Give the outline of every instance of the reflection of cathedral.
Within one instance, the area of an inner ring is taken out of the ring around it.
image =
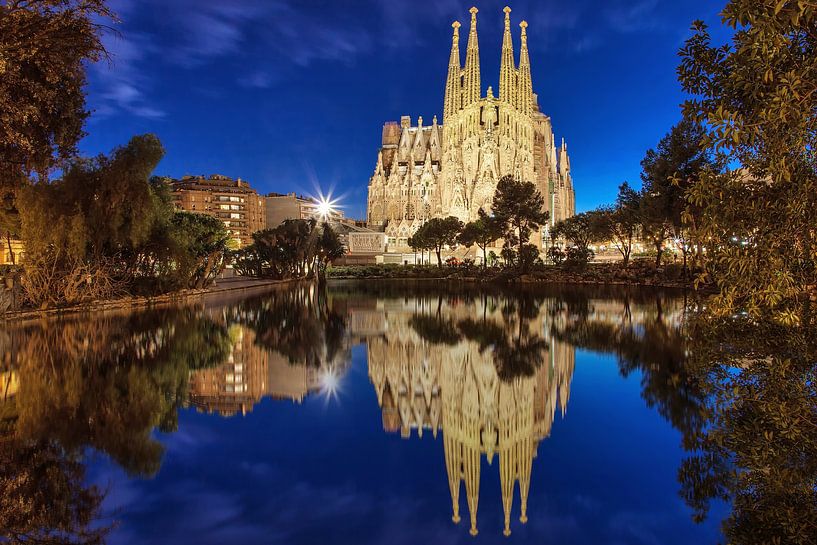
[[[575,208],[573,184],[566,144],[557,145],[550,118],[540,111],[533,91],[525,21],[521,21],[521,42],[518,65],[515,58],[509,8],[505,8],[505,27],[502,45],[498,97],[489,86],[486,95],[482,96],[477,28],[477,8],[472,8],[464,69],[461,64],[459,44],[459,23],[455,21],[445,92],[442,125],[434,117],[430,125],[424,125],[422,116],[413,127],[410,117],[404,116],[399,124],[390,121],[383,126],[382,143],[374,173],[369,182],[367,217],[370,227],[382,226],[399,246],[430,218],[454,215],[464,221],[475,220],[480,207],[489,212],[498,180],[506,175],[534,183],[544,197],[553,222],[573,216]]]
[[[574,365],[574,348],[551,339],[544,364],[537,368],[532,376],[500,381],[490,347],[481,352],[477,343],[462,338],[455,344],[433,344],[422,338],[410,325],[410,319],[422,304],[386,301],[380,309],[381,328],[372,327],[375,312],[368,311],[367,331],[381,330],[383,334],[367,336],[369,377],[376,391],[386,431],[399,431],[404,438],[410,437],[413,429],[421,436],[428,430],[435,436],[442,430],[454,521],[460,521],[460,492],[464,481],[465,498],[470,516],[470,532],[476,535],[481,463],[482,454],[490,464],[498,457],[506,535],[510,534],[510,520],[517,481],[521,503],[520,520],[525,523],[532,462],[539,442],[549,436],[558,404],[563,415],[566,409]],[[446,319],[457,320],[479,315],[503,324],[501,314],[478,303],[476,307],[454,308],[443,306],[442,313]],[[544,313],[529,323],[530,329],[546,336]]]

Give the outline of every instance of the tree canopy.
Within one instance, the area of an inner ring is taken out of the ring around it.
[[[482,251],[483,255],[483,269],[487,266],[488,257],[487,254],[487,247],[496,242],[503,234],[502,226],[499,221],[485,213],[481,208],[479,211],[479,217],[475,220],[464,225],[458,239],[459,243],[467,247],[470,247],[476,244]]]
[[[44,0],[32,1],[10,0],[0,5],[0,132],[0,188],[16,187],[33,173],[44,179],[54,165],[71,159],[76,154],[76,144],[84,134],[82,128],[88,113],[85,108],[86,63],[100,60],[106,54],[101,40],[102,22],[113,19],[113,15],[103,0]]]
[[[531,257],[531,252],[526,250],[525,246],[529,243],[532,232],[547,223],[549,218],[549,213],[544,210],[545,200],[533,183],[517,180],[511,176],[504,176],[499,180],[492,205],[493,216],[502,225],[503,237],[507,246],[516,246],[516,254],[521,258],[525,256]],[[519,259],[520,268],[526,269],[533,262],[529,259]]]
[[[807,301],[809,292],[817,294],[817,228],[817,87],[817,6],[812,2],[785,0],[774,2],[732,1],[728,2],[722,13],[723,22],[734,30],[728,44],[714,45],[706,25],[698,20],[693,26],[694,34],[680,51],[682,59],[678,71],[683,90],[693,96],[684,105],[685,116],[704,125],[706,149],[719,155],[725,164],[738,164],[743,167],[723,174],[713,173],[699,177],[689,188],[689,215],[696,223],[697,238],[707,243],[707,268],[702,280],[713,279],[720,291],[713,303],[725,313],[743,307],[756,316],[769,312],[788,324],[800,320],[797,301]]]
[[[411,238],[410,244],[419,249],[425,249],[434,250],[436,254],[439,267],[442,267],[442,262],[441,253],[444,246],[452,246],[457,243],[458,237],[463,228],[463,224],[457,217],[451,216],[444,218],[432,218],[421,226]]]

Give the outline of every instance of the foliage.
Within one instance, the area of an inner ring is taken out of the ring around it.
[[[255,343],[269,350],[275,351],[287,357],[290,363],[316,368],[334,364],[346,358],[347,319],[330,304],[323,289],[315,289],[311,286],[299,285],[292,289],[270,292],[263,297],[243,301],[229,310],[228,319],[233,323],[238,323],[255,331]]]
[[[704,125],[707,150],[720,154],[725,163],[738,163],[743,169],[723,174],[711,173],[702,176],[690,186],[688,218],[694,220],[698,239],[707,244],[707,269],[702,279],[712,278],[719,288],[719,295],[712,303],[725,315],[742,306],[755,317],[770,312],[782,322],[795,323],[800,319],[796,301],[817,290],[817,229],[817,130],[817,31],[817,6],[812,2],[779,1],[775,2],[729,1],[721,14],[725,24],[734,30],[728,44],[714,45],[706,25],[699,21],[693,24],[694,34],[680,51],[682,59],[678,71],[683,90],[693,96],[684,105],[685,116]]]
[[[599,231],[599,238],[612,241],[616,248],[622,255],[624,266],[628,265],[631,255],[633,242],[638,233],[640,225],[640,204],[641,195],[625,182],[619,186],[617,198],[613,207],[599,207],[600,216]]]
[[[285,221],[276,228],[259,231],[253,234],[253,243],[235,253],[235,268],[241,275],[284,279],[289,278],[303,278],[313,275],[316,271],[322,273],[330,262],[344,254],[344,250],[338,236],[328,224],[318,224],[316,220],[291,219]]]
[[[432,218],[421,226],[410,239],[409,244],[412,247],[419,250],[433,250],[436,254],[439,267],[442,267],[442,261],[441,254],[443,247],[449,247],[454,246],[457,242],[459,233],[463,230],[463,224],[459,219],[453,216],[449,216],[445,218]]]
[[[85,485],[85,467],[73,456],[68,454],[57,444],[49,441],[27,442],[6,439],[0,443],[0,489],[4,490],[0,498],[0,541],[16,545],[33,543],[73,545],[101,545],[111,528],[97,526],[103,495],[97,487]]]
[[[559,265],[565,260],[566,256],[564,251],[558,246],[552,246],[547,249],[546,256],[554,265]]]
[[[487,267],[488,261],[487,248],[498,240],[503,234],[502,227],[499,221],[492,217],[487,215],[481,208],[478,213],[478,219],[468,223],[463,227],[458,239],[459,243],[469,248],[475,244],[482,250],[483,256],[483,268]]]
[[[572,266],[578,266],[582,267],[592,260],[596,256],[592,249],[586,247],[582,248],[576,246],[572,246],[567,249],[565,263]]]
[[[704,518],[713,499],[732,501],[732,511],[722,526],[728,542],[750,545],[772,543],[808,544],[817,536],[817,426],[817,352],[812,323],[793,328],[766,322],[756,322],[743,317],[722,319],[704,315],[691,323],[692,350],[688,367],[705,400],[698,412],[706,417],[706,424],[686,431],[683,444],[690,454],[679,470],[683,498],[695,511],[696,520]]]
[[[159,468],[163,449],[152,435],[154,427],[166,432],[175,430],[177,410],[186,402],[189,376],[192,370],[209,367],[227,360],[231,344],[226,329],[194,308],[181,308],[138,312],[128,315],[98,315],[93,318],[69,318],[55,324],[39,323],[9,331],[22,387],[17,397],[18,418],[15,435],[26,441],[56,441],[70,453],[81,453],[88,445],[105,453],[133,475],[154,475]]]
[[[601,210],[595,210],[577,214],[558,223],[554,226],[551,232],[554,238],[567,240],[570,245],[567,250],[567,263],[578,265],[586,264],[593,256],[593,252],[588,248],[591,243],[604,241],[606,234],[607,213]]]
[[[683,252],[685,261],[687,256],[687,227],[681,216],[688,205],[685,195],[689,188],[706,172],[717,172],[717,166],[709,150],[702,145],[705,137],[704,127],[685,118],[671,129],[669,133],[662,138],[656,149],[648,150],[642,162],[642,189],[640,201],[640,221],[644,237],[652,243],[656,252],[656,265],[660,265],[662,250],[665,242],[671,235],[682,241],[680,246]]]
[[[222,221],[209,215],[186,212],[178,212],[173,215],[172,222],[172,229],[174,244],[173,260],[176,274],[182,286],[186,288],[203,288],[210,285],[226,264],[227,246],[231,238]]]
[[[61,180],[27,187],[20,191],[18,199],[21,215],[21,232],[26,244],[25,286],[30,300],[37,305],[44,303],[77,302],[85,299],[110,297],[123,290],[122,284],[133,277],[158,217],[162,215],[159,203],[148,181],[150,173],[162,157],[164,149],[154,135],[134,137],[126,147],[116,149],[110,157],[100,156],[92,160],[75,159],[69,166]]]
[[[0,185],[4,190],[18,185],[33,172],[44,178],[54,165],[74,156],[76,144],[83,135],[82,126],[89,113],[85,109],[86,61],[98,61],[106,54],[101,39],[102,22],[114,18],[103,0],[51,0],[29,1],[13,0],[0,5],[0,127]]]
[[[548,222],[549,216],[548,212],[544,211],[545,200],[533,183],[516,180],[511,176],[504,176],[499,180],[492,205],[493,215],[502,227],[503,235],[506,246],[516,246],[517,255],[523,255],[523,245],[528,244],[532,232]],[[528,260],[519,260],[519,265],[524,271],[529,265]]]

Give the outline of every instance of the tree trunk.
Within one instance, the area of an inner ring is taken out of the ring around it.
[[[12,249],[10,234],[10,231],[6,231],[6,239],[9,252],[9,254],[10,260],[12,265],[16,265],[15,255]]]
[[[483,269],[484,271],[487,267],[487,243],[486,245],[482,247],[483,255]]]
[[[661,262],[661,258],[662,242],[657,242],[659,243],[655,243],[656,251],[657,249],[656,262],[656,267],[660,267]]]
[[[439,246],[435,248],[436,256],[437,254],[438,266],[440,268],[442,268],[441,251],[441,246],[440,248]]]

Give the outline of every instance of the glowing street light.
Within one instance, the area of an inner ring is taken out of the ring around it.
[[[335,211],[335,209],[332,202],[328,200],[323,197],[318,201],[317,210],[318,214],[321,218],[326,219],[329,215]]]

